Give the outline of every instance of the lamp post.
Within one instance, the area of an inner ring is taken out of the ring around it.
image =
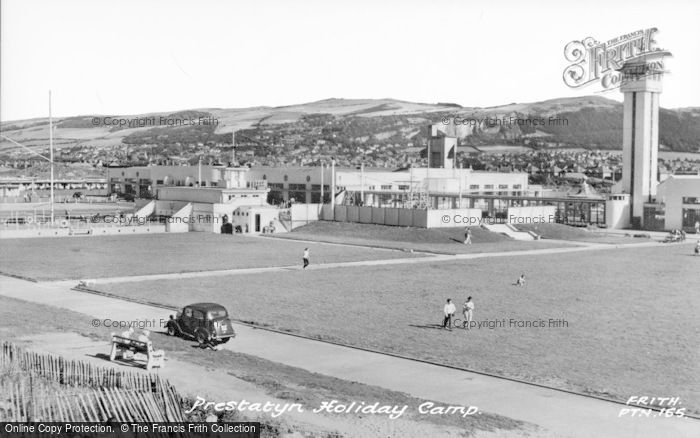
[[[361,191],[360,202],[360,206],[364,205],[364,188],[365,184],[364,165],[364,159],[361,165]]]
[[[331,209],[331,213],[334,218],[335,206],[336,185],[335,176],[335,158],[332,158],[331,165],[331,191],[330,195]]]

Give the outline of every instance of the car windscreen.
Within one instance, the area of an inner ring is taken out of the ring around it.
[[[210,310],[208,313],[208,319],[213,320],[211,319],[216,319],[220,318],[227,317],[227,311],[224,309],[219,309],[217,310]]]

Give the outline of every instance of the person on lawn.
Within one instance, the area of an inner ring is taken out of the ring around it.
[[[306,269],[309,265],[309,256],[310,258],[309,252],[309,248],[305,248],[303,254],[303,269]]]
[[[472,232],[470,227],[467,227],[465,233],[465,237],[464,244],[467,245],[473,244],[472,243],[472,238],[471,240]]]
[[[464,318],[463,327],[468,330],[470,329],[470,325],[472,321],[473,317],[474,304],[470,295],[463,305],[463,314]]]
[[[449,329],[451,332],[452,328],[452,319],[454,314],[456,310],[455,306],[450,298],[448,298],[445,306],[444,307],[444,311],[443,328]]]

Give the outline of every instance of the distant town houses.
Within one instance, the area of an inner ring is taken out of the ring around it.
[[[234,153],[232,145],[219,142],[204,142],[161,144],[94,146],[87,143],[58,149],[55,162],[68,164],[80,163],[98,168],[107,167],[161,165],[197,165],[200,161],[204,164],[227,164],[233,160],[245,165],[274,167],[297,166],[319,166],[323,163],[328,164],[333,160],[341,167],[358,167],[363,164],[368,167],[389,168],[423,167],[427,165],[427,148],[419,139],[409,147],[397,142],[372,142],[369,136],[364,143],[342,143],[314,137],[313,131],[319,135],[327,129],[309,124],[312,134],[305,137],[293,130],[281,138],[263,131],[253,136],[239,135]],[[622,174],[621,152],[575,149],[542,149],[536,150],[514,147],[514,152],[508,152],[508,146],[501,147],[499,151],[481,151],[477,148],[459,146],[457,156],[458,165],[476,170],[529,173],[534,184],[586,178],[593,184],[618,181]],[[677,158],[659,160],[659,180],[674,174],[697,174],[700,170],[700,160],[693,160],[680,154]],[[0,155],[0,165],[5,168],[21,170],[46,167],[46,161],[32,156],[21,150],[9,150]]]

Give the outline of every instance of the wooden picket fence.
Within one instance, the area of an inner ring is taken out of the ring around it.
[[[79,421],[102,422],[111,420],[121,422],[175,422],[184,421],[182,410],[182,398],[168,381],[153,373],[138,373],[94,366],[85,362],[29,351],[8,342],[3,342],[0,354],[0,421]]]

